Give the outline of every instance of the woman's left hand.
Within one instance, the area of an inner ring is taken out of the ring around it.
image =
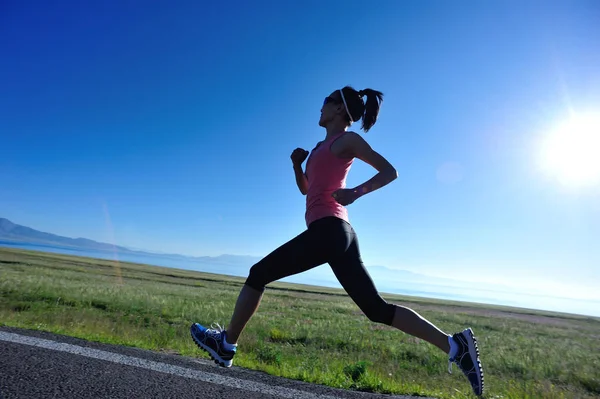
[[[353,203],[358,197],[357,193],[354,190],[350,189],[339,189],[332,193],[332,197],[340,204],[344,206],[346,206]]]

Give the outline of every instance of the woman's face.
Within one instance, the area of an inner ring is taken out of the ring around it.
[[[325,127],[329,122],[333,120],[340,111],[341,110],[340,106],[342,103],[341,97],[339,91],[335,91],[325,98],[323,105],[321,109],[321,116],[319,122],[319,126]]]

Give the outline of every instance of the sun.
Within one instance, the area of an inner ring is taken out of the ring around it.
[[[600,113],[583,115],[575,115],[545,137],[541,147],[540,156],[540,163],[543,170],[564,185],[578,187],[600,184]]]

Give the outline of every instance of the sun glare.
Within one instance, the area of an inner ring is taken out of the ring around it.
[[[574,116],[548,135],[542,144],[541,153],[541,165],[544,170],[564,185],[577,187],[594,185],[600,183],[600,113]]]

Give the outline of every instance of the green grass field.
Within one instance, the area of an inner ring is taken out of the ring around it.
[[[244,279],[182,270],[0,248],[0,325],[47,331],[102,342],[143,348],[193,357],[209,358],[196,348],[188,334],[191,322],[227,324]],[[295,379],[342,388],[386,393],[424,395],[442,398],[474,398],[462,373],[454,366],[452,375],[447,373],[447,357],[436,348],[392,328],[371,323],[341,290],[281,283],[274,283],[268,287],[259,310],[242,335],[234,365]],[[445,331],[452,332],[471,326],[479,339],[488,398],[585,398],[600,397],[600,320],[596,318],[511,308],[388,295],[383,295],[387,300],[413,308]]]

